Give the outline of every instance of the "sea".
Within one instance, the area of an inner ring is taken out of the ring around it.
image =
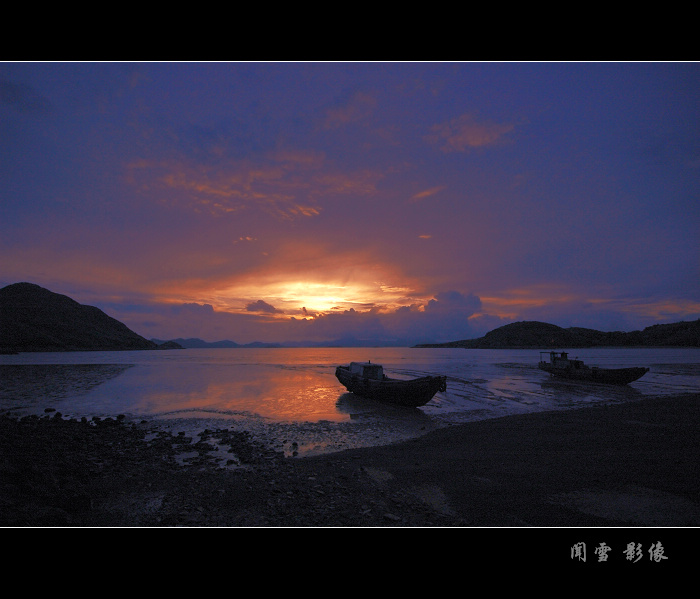
[[[624,387],[552,379],[538,368],[539,350],[482,350],[447,348],[364,348],[252,348],[133,351],[24,353],[0,356],[0,413],[19,417],[32,414],[75,419],[114,418],[118,416],[177,434],[195,436],[206,430],[225,429],[247,431],[253,439],[286,455],[303,457],[362,447],[380,446],[417,437],[436,429],[474,421],[525,413],[623,403],[650,397],[700,392],[700,348],[597,348],[569,350],[570,357],[584,360],[587,364],[608,367],[646,366],[651,370],[640,379]],[[362,398],[347,392],[334,375],[336,365],[368,360],[383,365],[387,375],[407,379],[430,374],[447,376],[447,391],[436,394],[431,402],[421,408],[404,408]]]

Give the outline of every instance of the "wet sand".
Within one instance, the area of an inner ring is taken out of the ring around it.
[[[518,415],[452,426],[413,440],[382,447],[349,450],[317,457],[289,458],[260,446],[242,433],[208,430],[198,439],[154,433],[143,426],[114,420],[87,422],[63,419],[57,414],[23,419],[0,418],[0,525],[7,527],[151,527],[155,526],[228,527],[502,527],[683,528],[700,526],[700,393],[671,397],[653,397],[620,405]],[[224,468],[215,448],[230,448],[229,466]]]

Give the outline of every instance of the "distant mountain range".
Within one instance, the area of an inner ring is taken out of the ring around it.
[[[107,350],[143,350],[160,349],[159,345],[142,337],[117,320],[108,316],[98,308],[80,304],[67,296],[55,293],[34,284],[22,282],[10,285],[0,289],[0,353],[52,351]],[[168,349],[173,346],[169,344],[162,349]]]
[[[276,348],[283,347],[281,344],[256,342],[245,344],[241,344],[228,340],[224,340],[213,342],[207,342],[197,338],[179,338],[168,341],[164,341],[155,339],[150,340],[159,345],[166,343],[174,343],[186,349],[193,348]]]
[[[603,332],[592,329],[575,327],[564,328],[551,324],[535,321],[525,321],[513,323],[497,328],[480,338],[435,344],[422,344],[414,347],[431,348],[504,349],[530,348],[535,349],[574,348],[607,346],[612,347],[700,347],[700,320],[693,321],[654,325],[640,331],[624,332]]]

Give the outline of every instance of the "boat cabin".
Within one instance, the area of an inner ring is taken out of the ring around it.
[[[383,380],[384,377],[383,368],[380,364],[373,364],[369,362],[351,362],[349,370],[351,374],[355,374],[361,377],[377,380]]]
[[[548,353],[550,358],[550,364],[555,367],[562,368],[572,368],[576,369],[583,368],[584,364],[582,360],[573,360],[568,358],[568,352],[556,352],[552,351],[550,352],[540,352],[540,358],[543,363],[542,356]]]

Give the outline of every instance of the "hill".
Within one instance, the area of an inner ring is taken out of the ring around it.
[[[175,343],[183,348],[188,349],[196,348],[196,349],[239,348],[279,348],[283,345],[272,343],[254,342],[246,344],[239,344],[233,341],[228,340],[224,340],[212,342],[207,342],[198,338],[179,338],[166,342],[156,339],[150,339],[155,343],[159,344],[168,343]]]
[[[0,289],[0,352],[68,351],[91,350],[128,350],[157,349],[158,345],[136,334],[125,325],[93,306],[82,305],[67,296],[55,293],[34,284],[22,282],[10,285]]]
[[[602,346],[619,347],[624,346],[647,347],[700,347],[700,320],[693,321],[654,325],[640,331],[624,332],[604,332],[591,329],[577,327],[563,328],[552,324],[535,321],[525,321],[513,323],[498,328],[477,339],[463,340],[437,344],[422,344],[415,347],[485,349],[512,349],[525,348],[540,349],[598,347]]]

